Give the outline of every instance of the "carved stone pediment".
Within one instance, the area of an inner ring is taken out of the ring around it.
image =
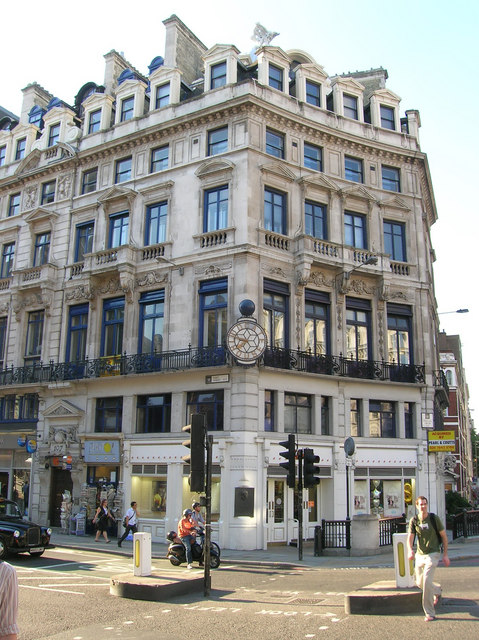
[[[286,167],[279,163],[268,163],[270,164],[265,164],[260,167],[261,173],[266,173],[273,174],[283,179],[293,182],[296,178],[295,174],[290,170]]]
[[[60,399],[51,405],[43,411],[43,415],[45,419],[74,418],[82,418],[84,414],[84,411],[68,401],[63,399]]]

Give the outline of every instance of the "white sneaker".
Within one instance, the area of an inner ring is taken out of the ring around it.
[[[188,564],[187,567],[187,569],[192,569],[193,568],[192,564]]]

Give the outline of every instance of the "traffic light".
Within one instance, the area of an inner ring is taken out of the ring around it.
[[[286,451],[280,452],[280,456],[286,458],[287,462],[280,463],[280,466],[287,470],[287,486],[294,489],[295,487],[296,476],[295,461],[296,448],[295,445],[295,434],[290,434],[287,441],[279,442],[280,445],[286,448]]]
[[[320,460],[319,456],[315,455],[313,450],[305,447],[303,454],[303,466],[304,488],[308,488],[316,486],[319,482],[319,478],[317,475],[320,471],[319,467],[315,466]]]
[[[190,433],[190,439],[182,442],[182,445],[190,449],[190,453],[182,457],[182,460],[190,465],[189,483],[192,492],[203,492],[205,489],[205,439],[206,435],[205,418],[204,414],[195,414],[191,416],[191,424],[183,427],[183,431]]]

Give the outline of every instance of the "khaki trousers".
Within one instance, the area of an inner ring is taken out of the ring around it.
[[[425,615],[435,617],[434,596],[441,596],[441,587],[433,582],[434,574],[436,568],[439,562],[441,553],[422,554],[416,553],[415,558],[415,578],[416,584],[422,591],[422,604]]]

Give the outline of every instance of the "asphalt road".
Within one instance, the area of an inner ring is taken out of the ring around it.
[[[185,640],[191,637],[201,640],[247,640],[258,638],[262,640],[293,640],[307,638],[335,640],[372,640],[376,637],[401,640],[420,633],[422,639],[449,640],[453,637],[479,640],[479,560],[469,560],[447,568],[439,568],[436,575],[443,587],[444,597],[436,622],[425,624],[421,615],[373,616],[347,616],[344,609],[344,597],[346,593],[376,581],[394,579],[393,568],[334,569],[302,568],[288,570],[225,564],[212,573],[212,596],[193,595],[162,603],[135,601],[111,596],[109,592],[110,575],[133,571],[131,559],[97,552],[58,549],[47,551],[40,560],[21,555],[10,560],[17,568],[20,587],[20,640],[109,640],[117,637],[123,640]],[[187,571],[184,567],[174,568],[165,560],[153,560],[153,568],[173,575]]]

